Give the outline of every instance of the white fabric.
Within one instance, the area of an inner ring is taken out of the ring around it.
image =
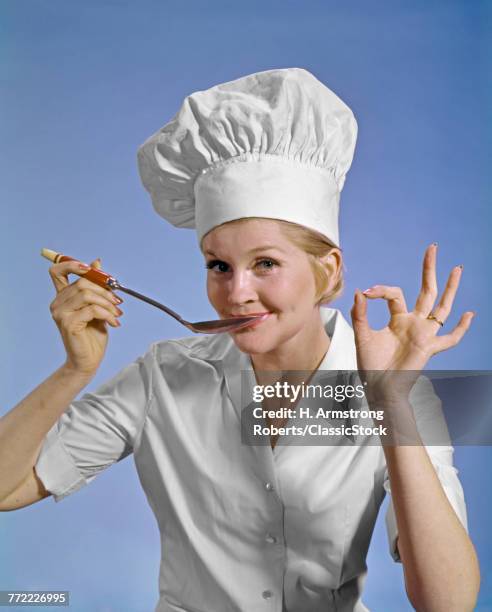
[[[338,219],[340,194],[353,158],[357,134],[357,123],[350,108],[306,69],[289,68],[259,72],[188,95],[175,117],[147,140],[138,150],[139,169],[142,182],[151,195],[156,212],[177,227],[196,228],[199,243],[206,233],[221,223],[244,217],[259,216],[286,220],[314,229],[339,245]]]
[[[366,556],[377,515],[386,491],[391,492],[381,445],[298,446],[293,439],[281,438],[273,451],[270,447],[241,445],[241,370],[253,373],[249,356],[239,351],[228,334],[212,336],[195,336],[153,343],[148,351],[98,389],[75,400],[49,432],[36,463],[37,474],[57,502],[91,481],[98,473],[132,452],[141,482],[160,529],[163,553],[159,579],[160,597],[156,612],[315,612],[368,610],[360,599],[366,575]],[[356,370],[354,333],[339,310],[322,307],[320,312],[331,343],[316,376],[327,370]],[[448,498],[466,529],[466,511],[462,488],[452,461],[452,446],[428,446],[428,452]],[[441,423],[440,402],[425,380],[411,399],[419,425],[425,421]],[[398,561],[395,546],[397,531],[392,502],[386,516],[391,555]]]

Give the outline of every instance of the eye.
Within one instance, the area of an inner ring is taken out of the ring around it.
[[[220,260],[211,260],[205,264],[205,268],[209,270],[213,270],[218,266],[217,272],[222,273],[228,272],[230,270],[230,266],[226,263]],[[255,265],[261,267],[259,268],[263,270],[272,270],[275,266],[279,266],[277,262],[271,259],[262,259],[257,261]]]
[[[217,266],[221,266],[220,272],[226,272],[228,268],[228,264],[222,261],[218,260],[212,260],[208,262],[207,262],[205,266],[206,269],[212,270]]]
[[[257,265],[263,264],[267,264],[269,265],[265,265],[263,269],[274,269],[272,268],[278,265],[274,260],[270,259],[263,259],[259,261],[258,260]]]
[[[277,265],[278,265],[276,261],[273,261],[273,259],[261,259],[258,263],[258,265],[263,264],[265,264],[265,268],[272,268]]]

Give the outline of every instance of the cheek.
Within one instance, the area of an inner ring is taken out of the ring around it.
[[[214,289],[213,284],[210,280],[210,278],[207,274],[206,281],[206,288],[207,294],[209,297],[214,293]]]
[[[312,272],[309,268],[309,270],[300,270],[287,274],[278,275],[270,282],[270,289],[275,293],[282,294],[286,298],[291,298],[294,300],[298,301],[303,298],[307,298],[311,292],[315,290],[315,283]]]
[[[220,298],[220,285],[209,278],[208,277],[206,284],[207,293],[210,303],[216,303]]]
[[[279,277],[267,284],[267,290],[272,299],[276,301],[289,301],[292,299],[296,292],[294,289],[293,283],[286,277]]]

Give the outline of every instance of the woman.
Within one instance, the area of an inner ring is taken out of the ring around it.
[[[49,269],[58,294],[50,307],[68,352],[65,364],[1,420],[2,510],[22,507],[51,494],[58,501],[91,481],[102,470],[133,452],[140,480],[159,524],[162,546],[159,611],[257,611],[367,610],[360,598],[366,572],[365,558],[384,491],[392,492],[387,521],[392,556],[403,563],[408,598],[418,610],[473,610],[480,578],[475,552],[466,532],[466,510],[449,443],[438,446],[374,444],[363,438],[350,442],[342,434],[333,444],[299,444],[294,435],[271,435],[266,444],[240,443],[251,403],[247,385],[268,383],[276,371],[312,372],[309,383],[332,371],[361,371],[371,383],[370,406],[383,410],[385,423],[399,435],[423,420],[440,424],[440,407],[429,382],[417,376],[432,355],[457,344],[470,325],[472,313],[465,313],[451,334],[436,336],[451,309],[462,269],[455,268],[436,307],[436,245],[429,246],[424,257],[422,287],[414,310],[409,312],[400,288],[380,286],[356,294],[352,311],[353,331],[338,310],[319,307],[335,298],[343,286],[341,252],[338,235],[338,199],[355,149],[356,125],[352,113],[331,91],[303,69],[263,71],[189,96],[174,119],[140,147],[140,173],[157,212],[177,227],[195,227],[206,264],[208,298],[221,318],[265,312],[262,321],[230,334],[188,337],[159,342],[94,393],[73,399],[96,373],[107,343],[106,322],[118,326],[114,295],[83,278],[69,285],[68,273],[84,274],[76,261],[55,264]],[[391,319],[383,330],[370,330],[366,319],[367,298],[387,300]],[[264,425],[280,426],[292,419],[265,416]],[[412,373],[399,379],[395,372]]]

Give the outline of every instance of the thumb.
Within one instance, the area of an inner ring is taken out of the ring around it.
[[[98,258],[92,262],[90,264],[92,268],[100,269],[101,267],[101,258]]]
[[[354,297],[354,304],[351,310],[351,315],[354,332],[356,336],[362,339],[368,336],[370,332],[370,329],[367,318],[367,300],[363,293],[357,288]]]

